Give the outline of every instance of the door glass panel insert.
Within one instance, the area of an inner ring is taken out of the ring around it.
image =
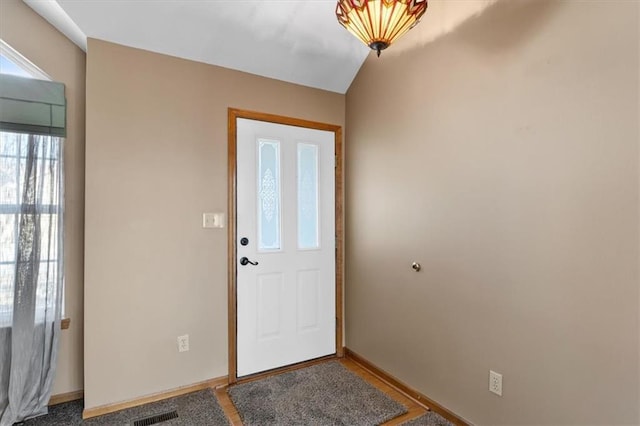
[[[318,209],[319,205],[318,200],[318,145],[303,143],[298,143],[297,148],[297,163],[298,209],[298,247],[301,249],[314,249],[319,248],[319,213]]]
[[[281,210],[280,159],[280,141],[258,139],[258,174],[259,178],[258,187],[258,246],[260,251],[280,250],[281,246],[281,218],[280,214]]]

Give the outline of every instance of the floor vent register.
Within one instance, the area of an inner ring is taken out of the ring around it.
[[[173,419],[179,418],[177,411],[173,409],[173,411],[163,413],[144,418],[137,420],[133,422],[133,426],[148,426],[152,425]]]

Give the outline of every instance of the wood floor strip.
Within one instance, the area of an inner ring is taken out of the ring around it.
[[[419,392],[370,362],[361,356],[349,349],[345,347],[345,355],[347,360],[350,360],[359,365],[364,369],[370,372],[381,380],[411,399],[423,407],[438,414],[457,425],[464,426],[469,426],[470,424],[456,414]]]
[[[381,425],[384,426],[395,426],[418,417],[427,412],[427,409],[422,406],[412,399],[384,381],[377,377],[371,372],[360,365],[351,359],[342,358],[337,360],[346,368],[397,402],[407,407],[408,412],[389,421]],[[228,386],[224,386],[216,389],[216,396],[221,407],[230,423],[234,426],[242,426],[242,420],[228,393]],[[309,364],[314,365],[324,362],[332,361],[333,359],[326,360],[317,360]],[[274,376],[283,372],[276,373],[272,372],[265,377],[253,378],[253,380]],[[305,365],[294,369],[311,366]],[[293,370],[289,368],[286,372]]]
[[[383,426],[391,426],[398,425],[418,417],[427,412],[427,409],[395,388],[391,386],[369,371],[351,359],[344,358],[339,361],[348,369],[359,376],[372,386],[384,393],[397,402],[407,407],[408,412],[387,422],[383,423]]]
[[[228,394],[228,386],[224,386],[216,389],[215,393],[219,404],[223,410],[227,418],[232,426],[242,426],[243,424],[240,416],[236,408]]]

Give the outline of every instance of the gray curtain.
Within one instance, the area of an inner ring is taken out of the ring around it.
[[[0,426],[7,426],[19,421],[47,413],[47,404],[50,397],[56,362],[62,306],[63,256],[63,139],[46,135],[25,134],[0,131]]]

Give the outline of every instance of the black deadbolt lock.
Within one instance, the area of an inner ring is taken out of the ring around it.
[[[249,242],[248,238],[244,237],[242,239],[241,237],[240,244],[243,246],[247,246]]]

